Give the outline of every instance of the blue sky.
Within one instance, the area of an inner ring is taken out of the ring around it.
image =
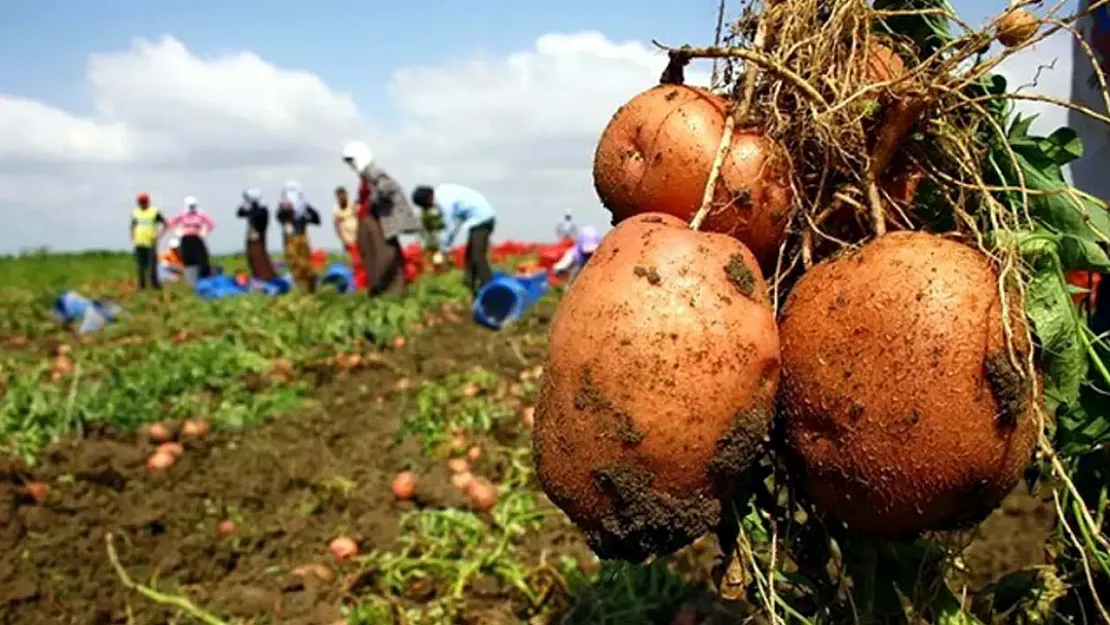
[[[126,246],[118,237],[135,189],[150,189],[167,212],[174,212],[183,194],[197,195],[214,212],[225,216],[242,186],[297,176],[324,209],[330,206],[329,190],[337,183],[351,184],[334,155],[343,138],[370,136],[403,182],[454,181],[480,185],[506,214],[500,237],[545,238],[564,207],[582,209],[583,220],[605,226],[588,175],[594,139],[617,105],[653,83],[664,60],[649,48],[652,37],[670,43],[710,43],[717,0],[572,0],[526,3],[497,0],[454,0],[394,2],[318,1],[159,2],[128,0],[6,0],[0,26],[0,106],[19,107],[7,127],[0,121],[0,182],[0,203],[31,212],[15,229],[0,230],[0,254],[42,244],[62,249]],[[279,110],[251,108],[249,92],[231,98],[232,72],[245,72],[239,84],[278,85],[298,101]],[[1005,0],[955,2],[964,19],[974,24],[1005,8]],[[283,156],[284,169],[252,161],[280,126],[274,146],[301,156]],[[142,155],[127,141],[181,148],[177,163]],[[212,238],[214,247],[233,249],[240,239],[239,226],[232,223]],[[57,204],[79,205],[80,212],[59,216]],[[326,227],[318,238],[322,245],[335,245]],[[303,145],[290,139],[291,133],[303,134]],[[56,228],[74,231],[60,240]],[[211,135],[194,142],[199,129]]]
[[[376,93],[398,64],[417,65],[480,52],[497,55],[528,47],[543,33],[600,30],[614,40],[659,38],[678,42],[711,40],[717,2],[672,0],[649,2],[626,0],[569,0],[527,3],[498,0],[416,0],[405,2],[318,0],[159,2],[136,0],[7,0],[0,28],[0,92],[46,100],[79,112],[89,112],[88,95],[82,82],[88,54],[126,47],[131,38],[171,34],[202,55],[249,49],[281,67],[306,69],[353,92],[361,105],[373,114],[391,114]]]

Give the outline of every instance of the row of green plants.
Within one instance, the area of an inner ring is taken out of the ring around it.
[[[309,364],[322,362],[337,354],[380,350],[440,313],[445,305],[460,307],[470,297],[457,272],[420,280],[403,296],[379,298],[323,292],[315,296],[296,294],[278,297],[248,296],[206,302],[186,292],[169,292],[130,300],[121,319],[83,341],[49,318],[49,308],[25,306],[26,323],[37,329],[28,343],[0,352],[0,453],[17,454],[30,460],[40,448],[67,433],[95,423],[109,423],[126,431],[153,421],[199,416],[209,417],[216,426],[239,427],[261,421],[268,415],[292,409],[313,389],[294,375],[292,380],[267,378],[278,362],[295,372]],[[63,375],[58,375],[59,359],[70,361]],[[6,319],[14,318],[5,301]],[[58,345],[69,347],[58,355]]]

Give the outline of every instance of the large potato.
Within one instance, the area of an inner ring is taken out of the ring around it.
[[[725,125],[725,101],[702,88],[661,84],[634,97],[615,113],[597,144],[593,172],[595,188],[603,204],[612,212],[614,225],[629,217],[651,211],[666,213],[689,222],[700,206]],[[793,198],[789,162],[781,147],[756,130],[737,128],[716,185],[711,213],[700,229],[733,235],[750,248],[766,272],[773,269]]]
[[[856,530],[895,537],[923,531],[959,528],[984,518],[1016,485],[1030,458],[1040,428],[1034,410],[1033,384],[1010,362],[997,276],[987,258],[972,248],[931,234],[900,232],[886,235],[857,251],[817,265],[800,279],[787,300],[780,324],[783,349],[782,407],[788,441],[804,467],[806,489],[822,510]],[[1010,317],[1018,363],[1028,358],[1027,330],[1019,301],[1012,300]]]
[[[768,433],[779,374],[779,343],[764,279],[748,248],[729,236],[691,231],[682,220],[662,214],[647,214],[625,220],[606,237],[561,303],[551,330],[549,360],[544,371],[535,418],[534,445],[538,474],[546,492],[585,532],[591,546],[600,557],[637,561],[683,547],[716,525],[721,512],[718,497],[728,495],[738,475],[750,466]]]

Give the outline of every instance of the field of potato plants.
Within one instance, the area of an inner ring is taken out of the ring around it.
[[[458,272],[419,281],[403,299],[369,301],[360,295],[252,296],[206,303],[178,284],[158,293],[134,291],[127,255],[40,256],[0,261],[4,275],[0,328],[0,623],[514,623],[540,616],[571,623],[666,622],[704,588],[696,559],[688,556],[642,568],[598,564],[568,521],[546,501],[534,480],[526,425],[545,351],[546,330],[556,297],[542,301],[525,320],[498,334],[470,322],[467,291]],[[59,326],[48,315],[51,298],[65,285],[121,303],[126,314],[116,323],[83,338]],[[166,433],[179,447],[172,467],[151,467],[149,461]],[[464,458],[469,478],[493,487],[477,502],[457,487]],[[415,475],[414,492],[396,496],[404,471]]]
[[[176,284],[159,293],[134,291],[126,255],[36,256],[0,261],[4,278],[0,316],[0,623],[282,623],[359,625],[385,623],[739,623],[757,612],[750,603],[721,601],[712,575],[718,552],[713,535],[672,556],[641,565],[597,561],[579,531],[546,499],[535,478],[530,443],[531,410],[546,353],[547,331],[560,295],[553,292],[517,324],[497,334],[474,325],[465,309],[468,295],[457,272],[421,279],[404,298],[369,301],[360,295],[254,296],[206,303]],[[1020,489],[971,537],[952,575],[970,589],[980,588],[1008,573],[1041,565],[1054,514],[1052,504]],[[127,314],[100,332],[79,337],[48,318],[50,299],[63,284],[119,302]],[[149,460],[165,439],[171,442],[172,466],[152,466]],[[490,487],[463,492],[464,480]]]

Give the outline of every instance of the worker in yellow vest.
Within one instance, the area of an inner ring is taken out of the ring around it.
[[[155,289],[160,289],[160,283],[157,269],[157,243],[162,234],[166,224],[163,216],[157,208],[150,205],[149,195],[145,192],[139,192],[136,197],[137,206],[132,215],[130,226],[130,231],[137,267],[139,289],[145,289],[149,280],[151,287]]]

